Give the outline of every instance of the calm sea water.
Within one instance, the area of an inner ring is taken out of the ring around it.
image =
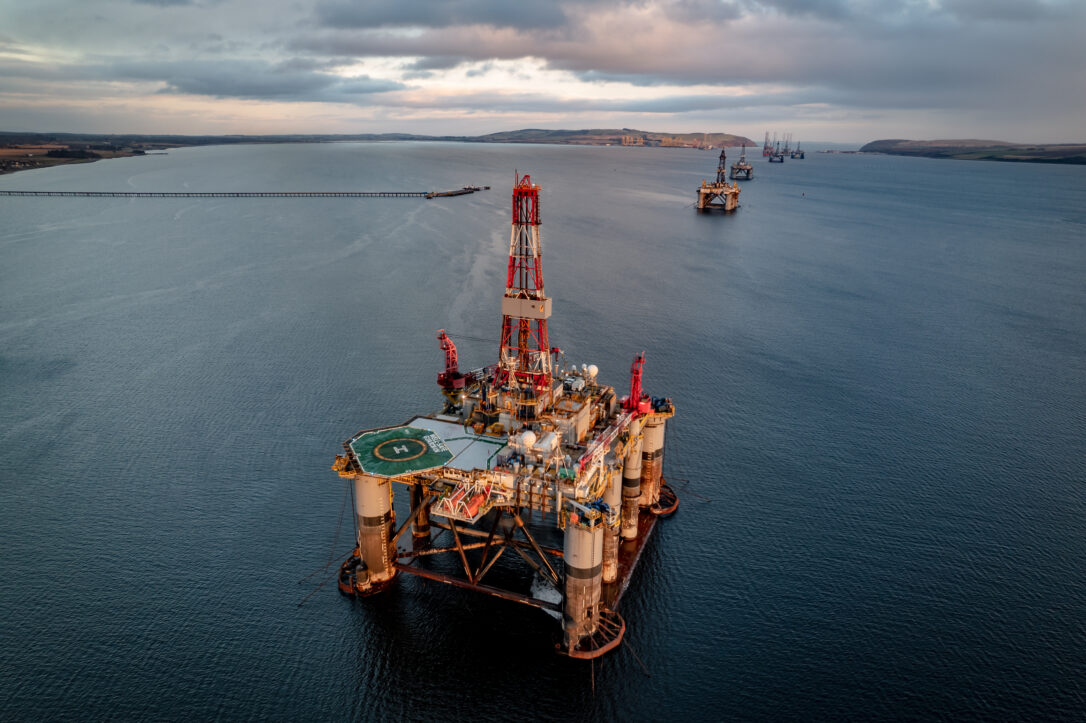
[[[417,144],[333,144],[197,148],[2,177],[0,188],[54,190],[423,190],[489,183],[491,192],[443,200],[257,200],[0,199],[0,717],[7,719],[666,719],[681,715],[703,720],[1086,719],[1086,168],[816,154],[772,167],[759,158],[735,216],[701,217],[691,209],[694,186],[714,172],[716,155],[692,150]],[[659,527],[622,607],[630,642],[594,669],[552,653],[554,622],[537,610],[411,579],[379,598],[354,603],[327,584],[298,607],[324,575],[298,582],[350,547],[345,532],[335,539],[344,486],[329,468],[341,441],[360,428],[395,423],[439,406],[437,327],[494,342],[462,341],[461,362],[472,367],[494,360],[514,170],[542,184],[546,288],[555,301],[550,337],[573,361],[598,364],[602,379],[625,388],[632,356],[647,349],[646,387],[676,400],[665,462],[683,501],[679,514]]]

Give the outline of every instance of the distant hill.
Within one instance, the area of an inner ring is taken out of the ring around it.
[[[464,139],[479,142],[508,143],[551,143],[585,145],[633,145],[686,147],[754,146],[755,142],[746,137],[724,133],[665,133],[623,128],[619,129],[592,129],[570,130],[526,129],[489,134]]]
[[[1016,144],[1003,141],[968,139],[915,140],[898,139],[876,140],[863,146],[860,151],[901,155],[972,160],[995,160],[999,161],[1074,164],[1086,164],[1086,144]]]
[[[110,143],[121,146],[155,147],[249,143],[277,143],[404,140],[503,143],[550,143],[588,145],[623,145],[637,145],[687,147],[755,145],[749,138],[725,133],[664,133],[624,128],[620,129],[583,129],[579,130],[525,129],[474,136],[444,135],[440,136],[399,133],[364,134],[316,134],[246,135],[106,134],[0,132],[0,145],[55,143],[63,144]]]

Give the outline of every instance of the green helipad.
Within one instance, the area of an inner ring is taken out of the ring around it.
[[[388,477],[423,471],[443,466],[453,458],[453,454],[440,436],[433,431],[411,426],[404,426],[365,433],[349,443],[364,473]]]

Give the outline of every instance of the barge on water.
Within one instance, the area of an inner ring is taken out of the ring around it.
[[[539,187],[527,176],[516,179],[512,201],[512,227],[497,364],[461,373],[456,346],[442,329],[438,334],[446,365],[436,378],[446,401],[440,413],[414,416],[401,425],[363,430],[346,441],[332,468],[352,486],[358,544],[339,572],[339,589],[350,596],[367,596],[385,590],[401,572],[541,608],[562,620],[560,651],[574,658],[594,659],[619,645],[627,627],[616,609],[658,519],[674,512],[679,502],[662,475],[665,428],[675,409],[670,399],[650,397],[641,390],[643,353],[634,358],[628,395],[598,381],[595,365],[568,366],[560,349],[550,347],[546,325],[552,306],[544,291],[541,261]],[[394,502],[397,485],[407,488],[407,519],[397,520]]]

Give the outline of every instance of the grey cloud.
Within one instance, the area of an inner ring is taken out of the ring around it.
[[[481,24],[499,27],[553,28],[565,25],[568,19],[559,4],[545,1],[517,3],[506,0],[417,0],[394,3],[359,3],[342,0],[324,0],[317,5],[316,16],[322,26],[337,28],[423,27],[440,27]]]
[[[675,0],[670,12],[675,16],[693,22],[701,22],[712,21],[719,22],[737,19],[744,14],[744,9],[737,0]]]
[[[271,67],[276,72],[300,71],[305,72],[330,70],[348,65],[354,62],[352,58],[344,57],[321,58],[309,57],[299,57],[295,56],[277,62]]]
[[[856,15],[857,2],[853,0],[749,0],[747,6],[755,9],[774,10],[790,16],[812,17],[837,20]]]
[[[716,28],[683,23],[652,29],[636,38],[602,32],[580,44],[542,33],[501,30],[490,32],[477,28],[430,29],[410,36],[381,32],[324,32],[299,36],[292,45],[299,50],[357,56],[424,57],[412,70],[425,71],[441,67],[447,57],[479,62],[537,57],[553,69],[569,71],[586,81],[624,81],[641,86],[664,85],[749,85],[769,83],[875,92],[891,89],[904,92],[957,88],[964,95],[1005,89],[1008,83],[1027,82],[1045,60],[1054,75],[1069,76],[1073,68],[1086,66],[1085,45],[1077,41],[1076,23],[1038,20],[1027,34],[1011,24],[982,24],[964,29],[941,9],[928,7],[924,22],[904,22],[895,14],[882,23],[864,19],[834,22],[793,19],[745,23],[742,32],[734,36],[716,34]],[[822,13],[844,12],[844,2],[812,5]],[[881,7],[881,0],[864,6]],[[782,5],[794,0],[772,0]]]
[[[822,106],[840,108],[921,109],[939,107],[947,100],[948,91],[939,91],[919,93],[879,92],[862,92],[820,87],[810,87],[797,90],[739,95],[721,94],[703,94],[621,102],[615,105],[615,110],[640,113],[671,114],[684,114],[702,111],[734,111],[764,108],[794,108]]]
[[[396,98],[397,105],[415,108],[438,108],[474,111],[498,108],[506,112],[528,112],[546,114],[593,112],[611,112],[657,114],[683,113],[700,110],[715,111],[786,105],[796,101],[811,102],[817,95],[811,91],[738,97],[721,94],[694,95],[674,98],[633,100],[587,99],[568,99],[544,93],[512,93],[481,92],[448,97],[431,97],[424,95]]]
[[[122,63],[109,68],[119,76],[135,79],[160,81],[166,84],[166,92],[237,98],[300,101],[341,100],[345,97],[384,92],[405,88],[401,83],[372,79],[368,77],[346,78],[326,73],[299,70],[277,69],[261,62],[236,61],[200,61],[157,63]]]
[[[1067,8],[1060,3],[1052,3],[1041,0],[944,0],[942,4],[944,9],[956,17],[965,20],[1034,21],[1042,18],[1062,15]]]
[[[468,77],[482,77],[492,70],[493,66],[493,63],[486,63],[481,66],[469,70],[464,74]]]
[[[614,109],[629,112],[662,114],[683,113],[694,111],[702,111],[735,110],[755,107],[791,105],[797,103],[813,103],[819,96],[816,91],[809,91],[737,96],[738,95],[711,94],[667,97],[663,98],[628,101],[617,103]]]
[[[545,94],[525,93],[516,94],[483,92],[479,93],[460,94],[455,97],[420,95],[396,98],[397,105],[416,109],[455,109],[469,111],[478,111],[499,109],[505,112],[560,113],[576,112],[599,109],[607,104],[589,100],[569,100]]]
[[[161,83],[164,87],[158,92],[201,95],[213,97],[289,101],[305,101],[356,102],[363,96],[404,89],[403,83],[371,78],[367,76],[346,77],[304,69],[291,68],[290,61],[277,65],[251,60],[148,62],[105,60],[72,66],[55,66],[8,59],[0,61],[0,73],[7,77],[55,81],[137,81]]]
[[[593,70],[579,70],[573,69],[574,75],[584,82],[595,83],[627,83],[636,87],[649,87],[665,85],[690,85],[703,83],[701,79],[694,78],[678,80],[662,75],[639,73],[608,72]]]
[[[96,74],[90,67],[83,65],[70,67],[39,63],[22,60],[0,58],[0,77],[10,80],[15,79],[25,79],[47,81],[85,80],[96,79]]]
[[[329,97],[338,96],[344,97],[385,93],[403,89],[408,87],[401,83],[371,78],[367,76],[359,76],[340,80],[328,87]]]
[[[428,79],[434,77],[436,71],[452,69],[472,59],[461,56],[452,56],[435,55],[423,57],[417,61],[405,64],[402,76],[404,80]]]
[[[1077,128],[1086,109],[1079,89],[1086,66],[1086,4],[1081,0],[565,0],[530,4],[495,0],[399,0],[398,4],[361,0],[113,0],[109,2],[34,0],[33,9],[6,12],[0,36],[0,81],[23,89],[0,101],[15,108],[29,96],[62,104],[77,87],[81,97],[138,97],[148,92],[193,93],[211,97],[366,104],[394,120],[400,107],[548,114],[603,112],[665,116],[755,113],[780,117],[795,109],[805,114],[841,112],[855,119],[868,109],[933,109],[972,118],[1004,117],[1029,104],[1039,119],[1064,111]],[[668,86],[669,98],[618,101],[566,100],[516,91],[531,85],[510,83],[513,94],[461,95],[448,91],[429,99],[404,84],[415,78],[440,79],[452,67],[476,76],[488,73],[494,61],[530,58],[575,77],[569,84],[625,82],[641,87]],[[399,83],[368,78],[341,78],[334,71],[365,58],[400,58]],[[746,95],[704,93],[694,85],[742,87]],[[79,59],[64,63],[28,62],[53,56]],[[785,91],[749,94],[766,87]]]
[[[411,63],[407,67],[411,70],[425,71],[450,69],[470,60],[469,58],[462,56],[428,55],[415,62]]]

